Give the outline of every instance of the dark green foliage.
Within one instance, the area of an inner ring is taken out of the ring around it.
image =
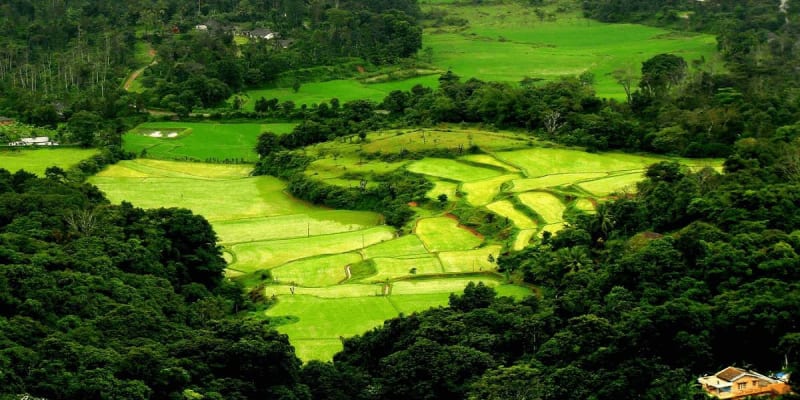
[[[669,91],[671,87],[681,82],[685,77],[687,70],[687,62],[681,57],[669,54],[659,54],[646,61],[642,65],[642,77],[640,82],[640,86],[645,93],[651,96],[663,96]]]
[[[279,137],[275,133],[269,132],[263,132],[259,137],[256,146],[256,152],[260,157],[264,157],[269,155],[272,153],[281,149],[279,142]]]
[[[374,211],[383,214],[385,223],[397,227],[402,227],[414,214],[408,203],[424,201],[426,192],[434,185],[420,175],[403,171],[398,171],[390,174],[379,176],[380,182],[378,186],[370,188],[345,188],[310,179],[301,173],[296,173],[290,182],[289,190],[292,195],[301,199],[333,208]]]
[[[0,169],[0,257],[0,398],[15,398],[24,394],[51,399],[161,399],[180,398],[187,389],[212,398],[308,398],[307,390],[299,382],[299,362],[286,338],[260,323],[224,320],[244,304],[242,287],[223,280],[222,271],[225,266],[210,225],[201,217],[179,209],[141,210],[126,203],[113,207],[91,186],[65,181],[63,171],[50,170],[49,178],[40,179],[23,171],[12,174]]]
[[[473,282],[471,282],[464,288],[464,294],[460,296],[453,294],[450,295],[449,300],[449,307],[455,310],[467,312],[475,309],[489,307],[496,296],[495,290],[486,286],[481,281],[477,285]]]
[[[312,160],[303,154],[298,152],[288,151],[283,150],[267,153],[260,158],[253,172],[254,175],[271,175],[287,179],[297,176],[301,176],[305,168],[309,165]]]

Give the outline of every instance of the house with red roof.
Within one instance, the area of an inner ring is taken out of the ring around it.
[[[706,393],[714,397],[722,399],[739,399],[751,396],[776,396],[789,393],[791,389],[787,382],[788,378],[780,379],[766,376],[756,372],[735,367],[728,367],[713,375],[705,376],[697,379]]]

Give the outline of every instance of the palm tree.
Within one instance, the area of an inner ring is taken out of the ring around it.
[[[598,206],[595,215],[590,224],[590,228],[592,237],[598,243],[604,242],[615,225],[616,221],[614,216],[607,204],[603,203]]]
[[[554,261],[558,267],[565,275],[575,273],[591,265],[592,261],[589,256],[587,251],[584,247],[574,246],[575,247],[562,248],[556,251]]]

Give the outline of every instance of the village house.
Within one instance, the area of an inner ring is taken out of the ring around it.
[[[0,126],[9,125],[13,124],[16,121],[13,119],[2,116],[0,116]]]
[[[18,141],[12,142],[9,143],[9,146],[58,146],[58,142],[51,141],[49,137],[35,137],[31,138],[23,138]]]
[[[789,393],[791,390],[785,379],[778,379],[766,376],[755,372],[734,367],[728,367],[712,375],[697,378],[705,392],[714,397],[722,399],[739,399],[751,396],[775,396]]]
[[[259,28],[254,30],[246,31],[242,31],[240,34],[250,39],[257,40],[270,40],[275,39],[279,37],[279,33],[265,28]]]

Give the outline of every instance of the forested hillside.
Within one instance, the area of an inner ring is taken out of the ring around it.
[[[23,171],[11,174],[0,168],[0,398],[15,399],[24,394],[51,399],[161,399],[202,395],[208,398],[292,398],[295,391],[302,394],[298,374],[299,362],[285,337],[259,323],[225,318],[246,305],[240,287],[223,279],[224,264],[214,233],[204,218],[179,209],[142,210],[127,204],[112,207],[94,186],[64,183],[57,170],[49,170],[48,178],[38,178]]]
[[[10,111],[29,123],[54,126],[82,110],[99,114],[105,119],[121,118],[141,112],[145,106],[169,109],[184,114],[198,107],[215,107],[245,86],[255,86],[273,82],[285,71],[355,60],[354,65],[365,62],[384,64],[413,55],[421,46],[421,29],[416,25],[420,12],[416,1],[319,1],[309,2],[294,0],[270,1],[207,1],[197,3],[177,0],[133,2],[98,1],[89,3],[66,0],[52,1],[21,0],[0,5],[0,112]],[[121,87],[124,76],[144,61],[149,63],[157,53],[157,60],[145,71],[144,94],[126,93]],[[234,36],[245,38],[238,44],[234,42]]]

